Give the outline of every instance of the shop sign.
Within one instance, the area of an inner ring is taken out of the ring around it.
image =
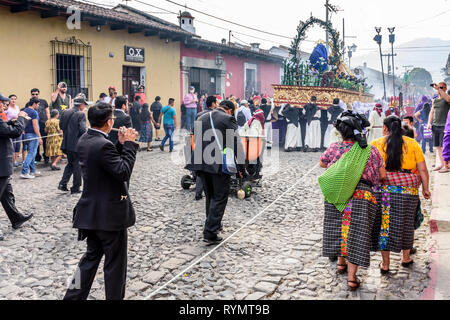
[[[132,62],[138,62],[143,63],[145,60],[145,50],[144,48],[140,48],[128,46],[125,46],[125,61]]]

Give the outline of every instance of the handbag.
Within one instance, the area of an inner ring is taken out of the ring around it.
[[[419,229],[419,228],[423,222],[424,221],[424,217],[421,208],[421,203],[420,198],[417,206],[415,218],[414,225],[415,230]]]
[[[218,146],[222,153],[222,172],[225,174],[229,175],[233,175],[237,173],[237,169],[235,161],[234,150],[232,149],[227,148],[223,149],[219,141],[216,130],[214,126],[212,118],[212,113],[214,112],[210,112],[209,115],[210,115],[210,119],[211,125],[215,138],[215,140]]]

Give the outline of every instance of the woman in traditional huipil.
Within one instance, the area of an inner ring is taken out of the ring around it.
[[[417,207],[419,200],[419,188],[422,183],[422,195],[428,200],[431,196],[429,189],[429,176],[424,156],[419,144],[413,139],[403,136],[401,120],[396,116],[390,116],[384,120],[383,132],[385,136],[372,142],[372,146],[376,146],[385,161],[387,174],[379,189],[379,195],[381,202],[381,227],[379,233],[378,247],[381,251],[383,260],[379,271],[384,275],[389,274],[390,256],[391,251],[398,253],[403,252],[402,263],[403,268],[413,265],[413,261],[410,256],[410,250],[413,246],[414,238],[414,224]]]
[[[372,188],[377,186],[385,174],[383,159],[377,149],[369,145],[363,132],[369,124],[364,115],[354,113],[350,111],[346,111],[339,116],[336,123],[336,128],[342,134],[343,142],[333,143],[320,158],[320,166],[328,169],[319,179],[319,183],[325,198],[325,207],[323,237],[323,256],[331,258],[338,257],[338,273],[343,274],[348,270],[348,289],[353,291],[360,287],[360,283],[356,276],[358,266],[367,268],[370,264],[370,251],[374,249],[374,240],[379,229],[375,224],[378,206],[375,194]]]
[[[371,143],[372,141],[377,139],[383,137],[383,122],[386,117],[381,104],[376,104],[374,110],[370,113],[369,117],[370,127],[367,129],[369,130],[368,137],[368,142]]]

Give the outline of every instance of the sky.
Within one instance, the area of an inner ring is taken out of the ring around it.
[[[274,46],[283,45],[290,46],[292,37],[296,36],[296,29],[300,20],[306,21],[311,15],[325,20],[325,0],[278,0],[274,1],[258,0],[130,0],[127,4],[174,23],[178,23],[176,12],[185,8],[172,3],[175,2],[214,16],[220,19],[216,19],[202,14],[191,9],[187,9],[195,18],[194,23],[198,35],[205,39],[219,42],[224,38],[228,40],[229,30],[233,30],[232,42],[247,44],[254,42],[261,42],[261,48],[268,49]],[[379,0],[375,1],[359,0],[328,0],[334,5],[343,10],[331,15],[331,21],[342,37],[343,19],[345,19],[345,34],[354,38],[346,38],[346,45],[356,44],[357,48],[354,57],[378,52],[378,45],[372,40],[376,33],[375,26],[382,27],[383,43],[383,49],[387,51],[390,47],[388,40],[388,27],[395,27],[396,41],[395,46],[400,47],[404,44],[420,38],[439,38],[443,40],[450,40],[450,0],[434,0],[430,1],[416,0]],[[325,32],[317,26],[309,30],[307,40],[301,44],[301,50],[311,52],[317,40],[325,40]],[[409,49],[409,53],[419,55],[424,50],[437,50],[450,52],[450,46],[442,48]],[[119,0],[89,0],[98,3],[111,5],[126,2]],[[250,30],[231,23],[226,22],[221,19],[226,19],[261,31]],[[288,37],[286,38],[271,35],[267,32]],[[166,10],[173,12],[169,14]]]

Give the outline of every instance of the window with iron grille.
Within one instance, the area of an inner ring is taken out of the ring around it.
[[[67,40],[58,40],[56,39],[51,41],[52,53],[51,52],[52,64],[52,90],[55,91],[59,82],[66,82],[67,86],[67,93],[74,97],[79,93],[84,93],[89,101],[92,97],[92,46],[88,43],[86,44],[74,37]]]

